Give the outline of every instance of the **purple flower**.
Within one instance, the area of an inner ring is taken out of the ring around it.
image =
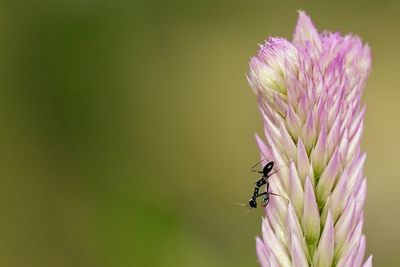
[[[361,96],[370,68],[371,60],[369,47],[363,44],[357,36],[326,32],[319,34],[310,19],[304,12],[300,12],[292,43],[283,38],[270,38],[260,47],[257,55],[251,59],[248,80],[257,97],[259,109],[264,119],[265,138],[256,136],[262,159],[273,160],[280,167],[278,172],[270,177],[270,191],[283,197],[272,196],[269,205],[265,207],[265,217],[262,222],[262,238],[256,238],[257,253],[261,266],[372,266],[372,256],[363,264],[366,242],[365,237],[362,233],[363,213],[367,187],[363,169],[366,156],[360,147],[364,121],[365,107],[361,102]]]

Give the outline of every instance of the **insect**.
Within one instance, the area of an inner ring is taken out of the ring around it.
[[[271,173],[272,170],[274,165],[274,161],[269,162],[264,166],[262,171],[258,171],[253,169],[255,167],[260,163],[263,161],[260,161],[250,169],[253,171],[255,171],[263,175],[255,182],[255,186],[253,194],[248,203],[249,208],[257,208],[257,198],[262,196],[262,206],[264,207],[268,205],[270,195],[273,195],[280,196],[280,195],[273,193],[269,191],[269,182],[268,178],[273,174],[277,172],[278,171],[275,171]],[[260,194],[259,192],[260,188],[264,185],[266,185],[266,191]]]

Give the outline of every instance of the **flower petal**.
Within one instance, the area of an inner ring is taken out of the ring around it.
[[[306,47],[306,46],[315,48],[318,51],[320,51],[322,46],[320,37],[318,33],[309,16],[307,16],[305,12],[301,11],[299,11],[299,15],[294,35],[293,39],[293,43],[299,46]]]
[[[260,265],[263,267],[270,267],[269,262],[269,258],[270,256],[266,247],[265,246],[265,245],[261,239],[257,237],[256,240],[256,251]]]
[[[287,110],[286,119],[287,117],[287,122],[286,124],[289,131],[292,136],[297,136],[300,132],[302,125],[302,123],[300,117],[299,117],[291,106],[289,106]]]
[[[366,241],[365,236],[362,236],[360,241],[357,253],[355,255],[353,266],[358,267],[362,265],[362,261],[364,257],[366,246]]]
[[[329,210],[328,213],[325,225],[318,246],[316,253],[314,257],[314,265],[323,267],[326,266],[331,266],[333,258],[334,252],[334,230],[331,212]]]
[[[370,255],[364,264],[363,267],[372,267],[372,255]]]
[[[258,146],[261,155],[261,159],[267,159],[271,158],[271,154],[270,150],[258,134],[256,134],[255,137],[257,146]]]
[[[315,144],[317,135],[316,127],[312,112],[309,112],[305,123],[301,131],[301,136],[307,149],[307,151],[309,151],[310,152],[312,148]]]
[[[304,145],[302,141],[299,137],[297,147],[297,151],[298,167],[297,165],[299,177],[301,181],[302,184],[304,184],[305,177],[308,175],[310,167],[310,164],[308,156]]]
[[[319,205],[319,207],[322,207],[329,194],[330,194],[336,179],[336,175],[338,174],[340,165],[340,161],[338,152],[336,151],[333,155],[327,167],[320,178],[316,187],[317,198]]]
[[[334,221],[336,221],[339,216],[342,212],[350,196],[348,190],[347,192],[348,172],[349,171],[345,170],[344,171],[341,175],[332,194],[332,212]]]
[[[268,221],[269,220],[264,219],[263,221],[262,228],[263,240],[266,240],[272,252],[279,263],[280,265],[285,266],[290,266],[291,262],[286,250],[283,245],[276,236],[271,227]]]
[[[294,162],[293,161],[290,165],[289,184],[290,198],[291,201],[294,206],[296,213],[298,217],[301,217],[303,211],[304,193]]]
[[[326,152],[327,148],[326,137],[325,127],[323,126],[321,129],[316,145],[312,152],[310,157],[313,165],[314,167],[314,173],[316,173],[316,176],[319,176],[321,172],[325,167],[326,157]]]
[[[306,240],[309,245],[315,245],[319,238],[320,232],[320,217],[319,212],[314,193],[313,187],[311,183],[309,178],[307,177],[305,181],[304,198],[303,216],[301,224]]]
[[[296,146],[286,128],[283,123],[282,121],[280,125],[281,140],[283,148],[283,152],[287,155],[289,159],[296,159],[297,157],[297,150]]]
[[[291,241],[291,254],[293,267],[307,267],[309,266],[307,261],[304,249],[298,238],[295,234],[292,234]]]
[[[298,236],[298,238],[303,237],[303,233],[297,216],[292,205],[290,203],[288,206],[288,211],[287,218],[286,223],[287,221],[287,232],[289,237],[291,237],[293,233],[294,234]]]
[[[335,240],[337,245],[335,248],[335,252],[339,251],[344,244],[344,242],[349,236],[352,229],[353,224],[352,224],[355,211],[355,201],[353,197],[351,197],[348,202],[343,213],[335,225]]]
[[[257,256],[262,258],[259,258],[259,261],[262,266],[262,267],[266,266],[271,267],[280,267],[279,263],[277,261],[274,255],[271,251],[268,245],[268,244],[265,243],[260,239],[258,237],[256,240],[256,248]],[[258,239],[260,240],[258,241],[257,239]]]

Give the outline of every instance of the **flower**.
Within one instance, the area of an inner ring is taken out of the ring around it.
[[[362,43],[357,36],[326,32],[318,33],[311,20],[305,13],[300,11],[292,43],[283,38],[269,38],[260,47],[257,55],[250,59],[250,69],[247,77],[250,85],[257,97],[259,109],[264,120],[265,139],[255,135],[262,159],[273,160],[278,167],[278,172],[270,177],[270,191],[281,196],[272,196],[269,205],[265,207],[265,217],[262,222],[262,238],[256,238],[256,250],[261,266],[362,266],[365,251],[366,239],[362,233],[363,221],[363,210],[366,197],[367,186],[363,171],[366,155],[360,148],[364,122],[365,107],[361,102],[361,96],[371,65],[370,48]],[[372,266],[372,256],[370,256],[363,266]]]

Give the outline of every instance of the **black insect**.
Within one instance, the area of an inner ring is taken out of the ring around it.
[[[274,161],[270,161],[264,166],[262,171],[258,171],[252,169],[259,164],[260,162],[253,166],[251,171],[255,171],[263,175],[256,181],[254,190],[253,195],[250,200],[248,204],[250,208],[257,208],[257,198],[262,196],[262,206],[264,207],[268,205],[269,201],[269,197],[270,195],[274,195],[281,196],[276,194],[269,191],[269,182],[268,178],[277,171],[271,173],[272,170],[274,165]],[[266,191],[260,194],[259,192],[260,188],[264,185],[266,185]]]

